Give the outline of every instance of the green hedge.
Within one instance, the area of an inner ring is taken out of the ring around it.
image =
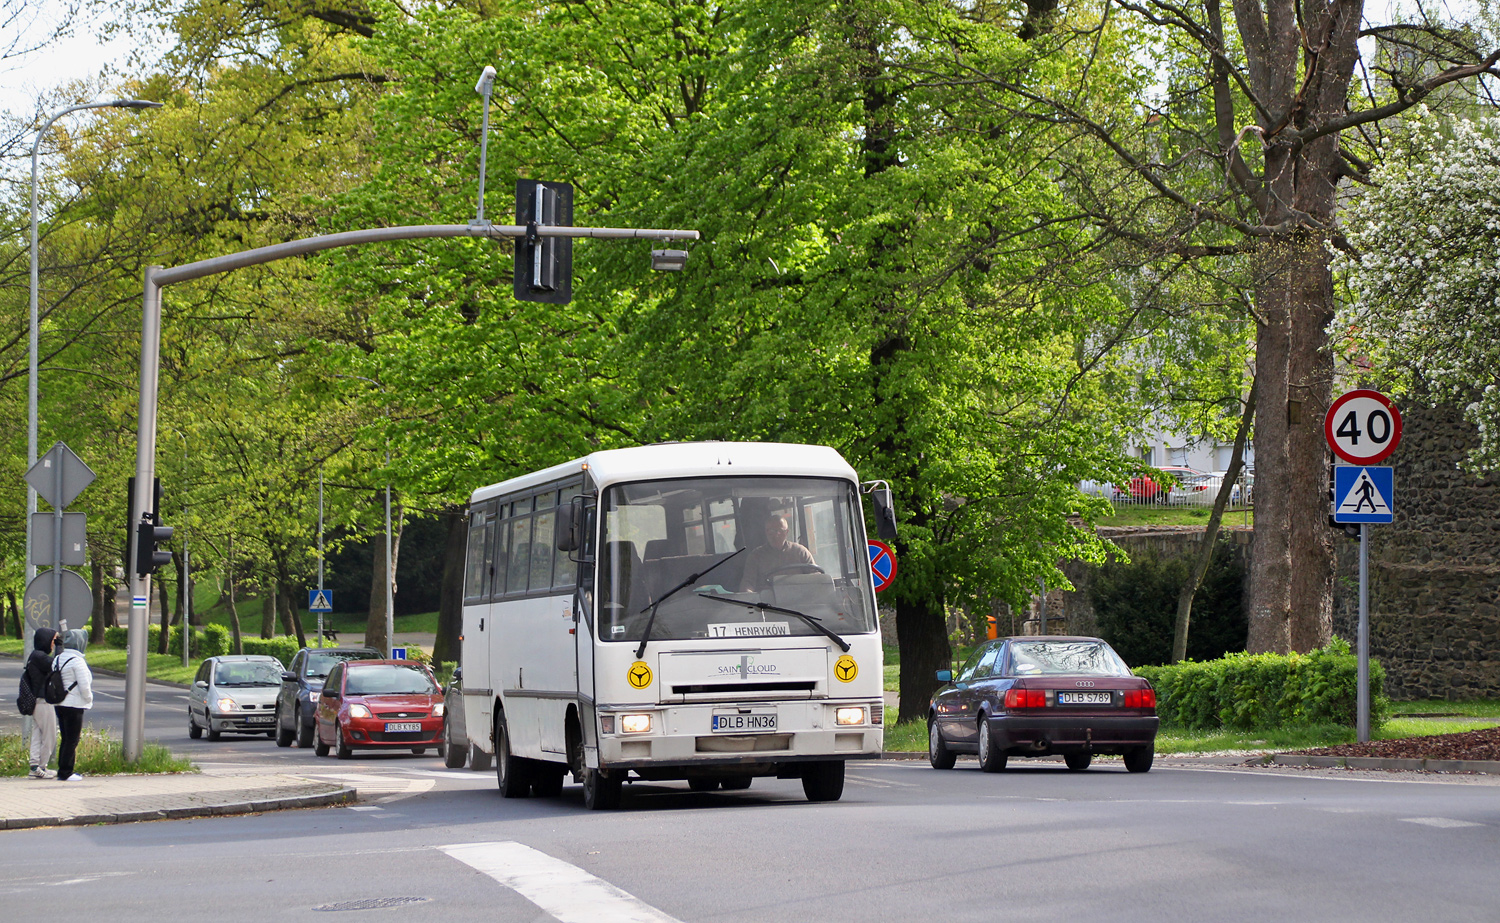
[[[1357,660],[1346,641],[1336,638],[1326,647],[1304,654],[1230,654],[1218,660],[1136,668],[1135,673],[1150,680],[1158,693],[1158,712],[1163,726],[1193,731],[1222,729],[1249,730],[1294,726],[1339,725],[1352,726],[1356,719],[1357,685]],[[1371,728],[1378,729],[1391,714],[1391,703],[1383,691],[1384,669],[1372,658],[1369,669]]]
[[[291,635],[263,639],[258,637],[246,637],[242,638],[243,654],[269,655],[276,658],[285,666],[289,664],[300,648],[296,637]]]
[[[191,655],[200,659],[230,653],[231,635],[225,626],[210,624],[200,629],[194,629]],[[108,648],[127,649],[127,629],[123,627],[110,627],[105,629],[103,644]],[[179,624],[170,634],[168,653],[181,655],[182,630]],[[149,625],[148,630],[148,651],[154,653],[158,648],[160,633],[160,625]]]

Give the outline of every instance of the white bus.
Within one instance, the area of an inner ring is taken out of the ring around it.
[[[832,448],[790,444],[686,443],[605,451],[478,490],[471,495],[462,642],[464,720],[474,745],[493,756],[503,796],[558,795],[567,773],[583,785],[585,805],[593,809],[617,808],[625,780],[685,780],[696,791],[747,788],[754,777],[800,778],[810,801],[836,801],[842,794],[845,760],[879,758],[883,742],[882,651],[861,501],[861,485],[849,464]],[[882,537],[895,530],[889,490],[878,481],[868,485]]]

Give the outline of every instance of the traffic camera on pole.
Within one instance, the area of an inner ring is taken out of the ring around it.
[[[161,526],[149,515],[144,515],[138,526],[135,568],[137,576],[149,576],[162,566],[170,563],[172,559],[171,552],[160,550],[160,546],[171,540],[174,531],[172,527]]]

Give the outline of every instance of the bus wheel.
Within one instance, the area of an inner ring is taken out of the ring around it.
[[[508,730],[503,716],[497,716],[494,736],[496,752],[495,757],[495,767],[499,790],[504,798],[523,798],[529,795],[531,786],[524,761],[512,755],[508,737]]]
[[[725,778],[721,782],[723,790],[742,790],[750,788],[752,781],[752,776],[734,776]]]
[[[700,777],[688,778],[688,785],[690,790],[694,792],[708,792],[717,790],[719,786],[719,779]]]
[[[840,799],[844,785],[845,775],[845,762],[840,760],[809,763],[805,764],[802,780],[805,795],[809,801],[815,802],[836,801]]]
[[[583,775],[584,802],[587,809],[594,810],[613,810],[620,807],[623,776],[606,770],[585,768]]]

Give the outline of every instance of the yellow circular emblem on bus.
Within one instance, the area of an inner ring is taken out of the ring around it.
[[[858,676],[858,665],[852,656],[844,654],[836,662],[834,668],[835,675],[838,680],[845,683],[850,682]]]
[[[653,676],[650,668],[644,661],[636,661],[629,669],[627,675],[628,681],[634,688],[643,689],[651,684]]]

